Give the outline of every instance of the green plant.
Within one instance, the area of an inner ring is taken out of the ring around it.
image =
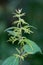
[[[16,49],[18,53],[14,54],[7,59],[6,59],[2,65],[22,65],[22,61],[24,61],[24,58],[28,56],[26,55],[33,54],[34,54],[38,52],[41,52],[41,50],[38,45],[34,42],[30,40],[25,36],[24,35],[25,33],[30,34],[34,32],[32,30],[31,32],[31,27],[34,28],[36,28],[30,25],[26,22],[25,21],[25,20],[21,18],[21,17],[25,15],[25,13],[22,13],[22,9],[18,9],[17,11],[16,9],[16,13],[12,13],[15,15],[12,17],[17,17],[18,19],[18,20],[13,22],[13,27],[11,27],[5,30],[6,31],[8,32],[10,36],[8,41],[13,43],[11,44],[14,44],[17,40],[18,42],[17,43],[19,47],[20,48],[16,48]],[[23,35],[23,33],[24,33],[24,34]]]

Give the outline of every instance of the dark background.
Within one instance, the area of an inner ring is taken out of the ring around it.
[[[3,61],[8,57],[17,51],[15,51],[16,44],[14,45],[11,44],[7,42],[8,37],[7,33],[4,32],[5,29],[11,26],[13,25],[11,25],[13,21],[12,12],[16,11],[15,10],[15,9],[22,8],[23,8],[23,12],[27,13],[25,14],[27,15],[23,18],[29,23],[30,23],[30,25],[34,26],[38,29],[36,30],[34,30],[34,34],[31,34],[29,37],[30,39],[36,42],[36,45],[37,43],[42,50],[43,53],[43,0],[0,0],[0,65],[2,65]],[[23,64],[23,65],[27,65],[25,64],[30,65],[43,65],[43,55],[42,55],[39,53],[38,53],[34,55],[29,55],[28,58],[26,58]]]

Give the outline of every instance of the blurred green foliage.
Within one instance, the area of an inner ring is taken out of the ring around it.
[[[8,27],[12,25],[11,24],[14,19],[12,18],[12,14],[10,13],[14,12],[15,9],[19,8],[23,8],[23,11],[26,12],[26,17],[24,17],[25,20],[31,24],[31,25],[36,27],[37,29],[38,30],[34,30],[34,34],[33,35],[29,35],[29,38],[34,41],[41,47],[41,48],[43,52],[43,0],[8,0],[6,5],[6,2],[4,2],[3,6],[1,3],[0,6],[0,65],[1,65],[3,61],[13,53],[15,52],[14,49],[15,51],[16,44],[13,46],[10,42],[10,45],[6,40],[8,39],[7,35],[8,34],[3,31]],[[31,55],[27,57],[29,58],[26,58],[24,62],[25,62],[25,65],[27,64],[27,65],[31,64],[29,65],[43,65],[43,55],[42,55],[38,53],[39,54],[36,54],[31,56]],[[3,2],[5,0],[1,1]],[[29,60],[29,64],[28,62]],[[24,65],[24,63],[22,64]],[[27,60],[27,61],[26,62],[26,60]]]

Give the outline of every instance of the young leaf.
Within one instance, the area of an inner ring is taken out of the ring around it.
[[[17,37],[21,34],[17,31],[16,33],[16,30],[14,31],[6,31],[10,34],[8,35],[17,36]]]
[[[23,24],[29,24],[25,22],[25,20],[20,18],[20,20],[22,23]]]
[[[12,57],[9,57],[4,61],[2,65],[19,65],[19,57],[14,56],[10,56]]]
[[[22,9],[18,9],[17,11],[16,9],[16,13],[20,14],[22,11]]]
[[[30,54],[34,54],[38,52],[41,52],[41,50],[39,46],[34,42],[28,39],[25,39],[26,45],[25,44],[23,48],[24,50],[24,51]]]
[[[28,24],[29,25],[24,26],[24,28],[30,28],[37,29],[37,28]]]
[[[8,28],[4,31],[8,31],[14,29],[16,27],[11,27],[9,28]]]
[[[24,32],[29,34],[34,32],[29,29],[31,28],[27,28],[23,27],[20,29],[24,30]]]
[[[13,45],[18,39],[19,38],[13,37],[11,36],[8,41],[11,42],[12,42]]]
[[[11,35],[15,35],[15,32],[13,31],[6,31]]]
[[[13,24],[15,24],[19,23],[19,21],[14,21]]]

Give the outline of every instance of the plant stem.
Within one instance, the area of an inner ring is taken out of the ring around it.
[[[21,21],[20,23],[20,35],[19,40],[23,39],[22,38],[22,33],[21,26],[22,28],[21,23]],[[22,46],[20,46],[20,53],[21,51],[20,56],[21,56],[23,51],[21,50],[22,48]],[[22,65],[22,59],[20,57],[20,65]],[[20,17],[19,16],[19,21],[20,21]],[[19,26],[18,25],[18,27],[19,27]]]
[[[22,61],[20,57],[20,65],[22,65]]]

